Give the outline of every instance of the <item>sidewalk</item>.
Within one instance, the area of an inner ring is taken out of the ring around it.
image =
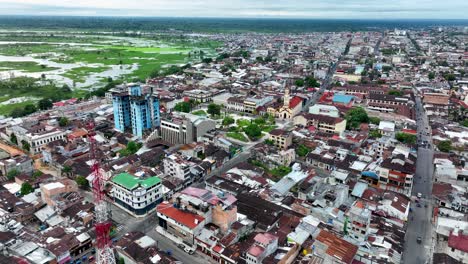
[[[183,242],[181,239],[174,236],[168,232],[165,231],[161,226],[157,226],[156,229],[157,232],[163,236],[171,240],[178,245],[179,244]]]

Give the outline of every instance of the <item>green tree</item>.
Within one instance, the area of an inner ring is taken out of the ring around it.
[[[223,127],[224,126],[228,126],[232,124],[234,124],[235,121],[234,118],[233,118],[229,116],[228,116],[224,118],[222,122]]]
[[[397,90],[392,90],[388,92],[389,95],[402,96],[403,94],[401,91]]]
[[[191,107],[190,103],[186,102],[180,102],[176,104],[174,108],[175,111],[189,113],[191,111]]]
[[[369,137],[374,138],[381,138],[382,136],[382,134],[377,130],[370,130],[369,133]]]
[[[119,258],[118,264],[125,264],[125,261],[123,257]]]
[[[450,152],[452,149],[452,142],[449,140],[444,140],[446,141],[442,141],[437,144],[438,149],[443,152]]]
[[[10,116],[14,118],[16,118],[21,117],[25,115],[23,108],[19,107],[15,107],[10,113]]]
[[[301,144],[297,147],[296,152],[296,154],[301,157],[305,157],[310,151],[310,149],[306,146],[302,144]]]
[[[12,180],[21,173],[20,172],[20,171],[16,169],[14,169],[10,170],[7,174],[7,176],[8,180]]]
[[[64,127],[69,125],[69,121],[68,118],[64,117],[61,117],[59,120],[59,126]]]
[[[299,87],[303,87],[305,82],[304,81],[303,79],[296,79],[295,81],[295,85]]]
[[[28,115],[33,113],[37,111],[37,110],[36,106],[32,104],[29,104],[25,106],[24,109],[24,115]]]
[[[221,111],[221,106],[213,103],[212,103],[208,105],[208,109],[207,112],[212,115],[215,116],[220,115]]]
[[[450,73],[451,74],[448,74],[444,75],[444,78],[448,81],[455,81],[456,77],[455,79],[455,75]]]
[[[350,128],[355,129],[359,127],[361,123],[367,123],[369,122],[369,118],[366,111],[361,107],[357,107],[348,111],[345,117],[346,121],[347,119],[347,124],[348,128]]]
[[[13,144],[17,145],[18,143],[16,135],[13,133],[10,135],[10,140]]]
[[[369,123],[377,125],[379,125],[381,120],[379,119],[381,118],[375,117],[369,117]]]
[[[244,132],[248,135],[247,136],[253,140],[257,140],[261,135],[262,133],[261,129],[257,124],[253,123],[252,123],[247,126],[243,128]]]
[[[29,152],[30,150],[30,145],[27,141],[23,140],[21,142],[22,146],[22,149]]]
[[[267,145],[273,146],[274,145],[274,141],[269,139],[267,139],[263,142]]]
[[[38,108],[41,110],[45,110],[49,109],[53,107],[53,103],[50,98],[45,98],[38,101]]]
[[[33,192],[34,190],[34,189],[30,183],[26,182],[24,182],[21,186],[20,192],[23,196]]]
[[[83,188],[87,188],[89,185],[89,181],[83,176],[77,176],[75,180],[79,187]]]
[[[435,77],[435,73],[433,72],[429,72],[428,74],[428,78],[431,80],[433,80]]]
[[[38,170],[34,171],[34,172],[32,176],[34,179],[39,177],[43,175],[45,173],[41,172],[43,171]]]
[[[72,171],[72,167],[68,166],[69,165],[64,165],[62,171],[64,173],[71,173]]]
[[[137,144],[136,142],[132,141],[131,141],[127,143],[127,147],[124,149],[120,151],[121,156],[127,156],[135,154],[142,146],[142,144],[140,143]]]
[[[127,143],[127,150],[133,153],[136,153],[138,150],[139,149],[137,143],[133,142],[135,141],[131,141]]]
[[[205,58],[201,61],[204,63],[207,63],[208,64],[212,62],[212,58]]]
[[[320,87],[320,85],[316,79],[312,76],[307,76],[304,80],[306,86],[309,87]]]
[[[67,84],[63,84],[62,89],[61,87],[62,91],[62,92],[66,93],[70,93],[72,90],[71,89]]]
[[[415,144],[417,139],[416,135],[409,134],[407,133],[399,132],[395,134],[395,139],[396,139],[401,142],[407,144]]]

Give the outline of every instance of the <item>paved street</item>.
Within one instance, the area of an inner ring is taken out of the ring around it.
[[[343,57],[341,54],[338,59],[329,69],[327,73],[327,75],[321,85],[319,90],[315,93],[312,96],[310,100],[306,102],[302,109],[303,112],[308,112],[310,106],[314,105],[317,101],[322,95],[324,91],[329,89],[332,81],[333,80],[333,76],[339,63],[340,63]],[[348,41],[351,42],[352,38]],[[346,53],[342,54],[346,56]]]
[[[431,198],[433,175],[433,151],[431,143],[431,148],[419,146],[418,151],[418,157],[416,167],[416,172],[413,185],[413,196],[416,197],[418,193],[422,193],[423,199],[420,199],[421,207],[417,207],[416,203],[412,203],[413,212],[411,213],[406,234],[405,250],[404,255],[404,263],[409,264],[413,264],[430,263],[432,256],[432,230],[431,217],[432,213]],[[418,132],[418,140],[426,141],[432,143],[427,117],[423,109],[420,97],[417,94],[416,105]],[[422,237],[422,244],[417,243],[417,237]],[[428,204],[427,208],[423,205]]]
[[[110,204],[111,209],[112,219],[117,225],[117,232],[116,239],[119,239],[127,233],[133,231],[139,231],[147,235],[157,241],[157,247],[163,251],[170,251],[172,256],[181,261],[188,264],[195,263],[193,264],[202,263],[214,263],[213,260],[198,252],[193,255],[190,255],[186,253],[181,249],[171,240],[164,237],[158,233],[155,229],[158,223],[156,212],[154,212],[143,218],[136,218],[120,208],[112,204]],[[82,193],[87,201],[92,202],[92,193],[87,191]]]

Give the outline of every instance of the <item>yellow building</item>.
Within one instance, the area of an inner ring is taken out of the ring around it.
[[[294,96],[296,97],[290,98],[289,88],[285,90],[284,101],[283,106],[279,107],[280,108],[272,107],[268,107],[267,110],[268,114],[277,118],[284,119],[290,119],[292,118],[301,112],[303,99],[300,97]]]
[[[341,135],[346,129],[346,120],[342,118],[337,117],[333,117],[325,115],[321,115],[306,113],[294,117],[294,125],[300,125],[306,127],[312,126],[319,131],[332,134],[336,134]]]

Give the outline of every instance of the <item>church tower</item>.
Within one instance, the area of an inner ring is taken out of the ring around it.
[[[285,89],[284,100],[284,107],[287,107],[288,109],[290,102],[290,93],[289,88],[287,88]]]

